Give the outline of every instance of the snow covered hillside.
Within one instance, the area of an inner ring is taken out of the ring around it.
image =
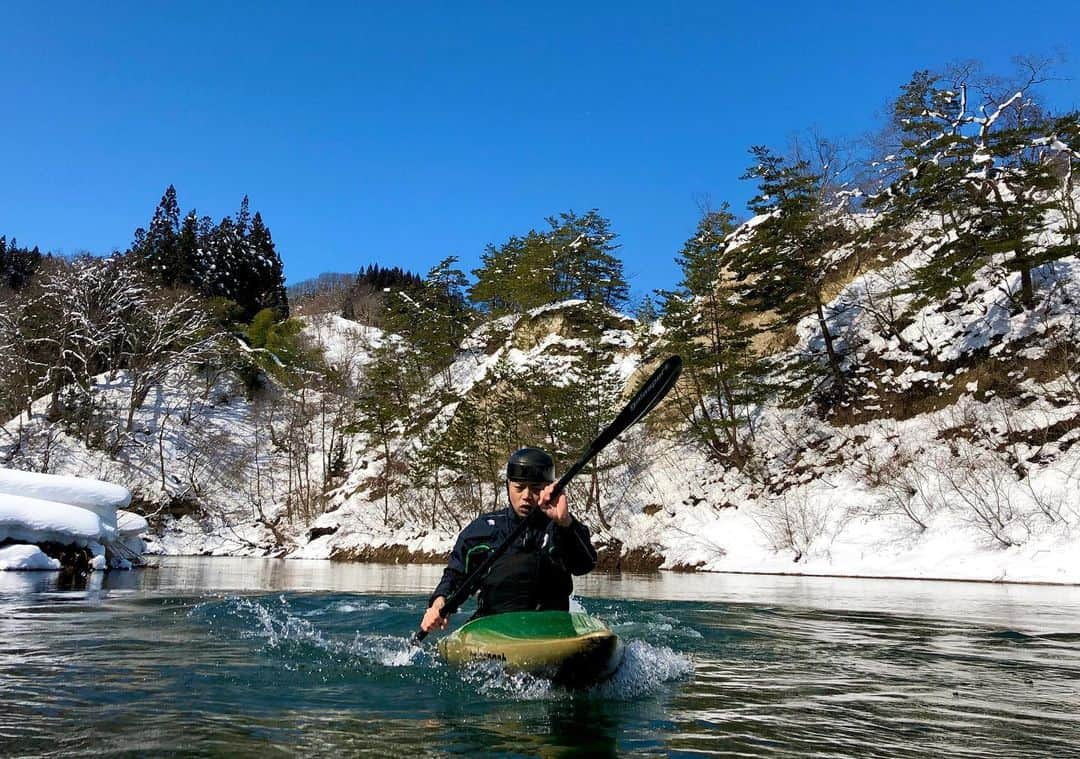
[[[924,247],[882,262],[841,284],[825,309],[851,384],[847,397],[823,415],[810,402],[789,407],[770,401],[745,410],[752,427],[752,454],[740,467],[709,455],[685,433],[669,400],[650,425],[635,427],[607,453],[595,500],[583,480],[570,495],[611,566],[1022,581],[1080,582],[1080,445],[1080,364],[1075,347],[1080,336],[1080,261],[1070,256],[1034,270],[1040,299],[1035,309],[1016,309],[1017,274],[993,261],[955,298],[920,304],[897,288],[934,250]],[[392,465],[453,431],[466,411],[478,415],[497,407],[507,377],[533,370],[581,381],[590,356],[604,356],[595,378],[627,393],[665,351],[663,329],[608,312],[597,331],[583,303],[571,301],[485,322],[465,338],[450,365],[432,377],[417,437],[387,435],[381,443],[350,416],[365,392],[375,351],[396,348],[396,338],[332,315],[305,317],[304,335],[321,346],[343,385],[274,385],[253,394],[226,371],[204,367],[173,370],[135,413],[132,432],[118,449],[102,449],[84,430],[49,420],[47,398],[1,428],[0,461],[4,466],[117,481],[135,494],[131,508],[145,515],[151,526],[150,552],[440,561],[469,512],[455,499],[467,493],[488,506],[500,503],[498,482],[438,486],[390,487],[388,481],[410,483],[413,472]],[[811,315],[798,323],[780,358],[822,353],[819,322]],[[119,407],[129,388],[124,374],[97,376],[93,390],[102,408]],[[34,505],[10,498],[0,512],[28,514]],[[42,531],[61,517],[41,508],[33,512]],[[107,526],[89,526],[72,539],[93,542]]]

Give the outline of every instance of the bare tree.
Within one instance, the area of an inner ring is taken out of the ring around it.
[[[828,524],[827,514],[824,507],[812,501],[804,491],[790,491],[773,498],[759,514],[758,526],[776,551],[789,550],[793,552],[793,561],[797,563],[803,559],[825,534]]]
[[[125,321],[119,358],[130,382],[130,391],[125,430],[131,432],[135,413],[143,404],[150,389],[161,382],[169,373],[182,366],[203,360],[213,352],[221,336],[212,330],[209,316],[193,296],[164,294],[152,296],[132,290]]]

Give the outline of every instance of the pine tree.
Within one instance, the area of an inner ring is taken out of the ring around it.
[[[198,217],[194,209],[181,219],[175,188],[170,184],[159,203],[149,229],[137,229],[129,253],[139,268],[151,274],[165,287],[186,286],[206,296],[221,298],[238,304],[240,320],[248,322],[263,308],[272,308],[280,321],[288,318],[289,310],[282,264],[269,230],[258,211],[251,217],[248,197],[244,195],[235,219],[226,215],[216,226],[208,216]]]
[[[200,248],[201,253],[200,262],[201,281],[198,289],[206,295],[223,298],[237,302],[236,297],[240,284],[237,278],[237,271],[239,267],[239,243],[231,217],[226,216],[213,228],[204,239]],[[249,321],[253,314],[244,309],[244,321]]]
[[[389,293],[400,290],[415,291],[422,287],[424,281],[413,272],[403,270],[399,267],[385,269],[377,264],[370,264],[358,270],[354,281],[343,298],[341,313],[344,318],[380,327],[385,327],[384,320],[386,316],[384,307]]]
[[[1054,150],[1053,163],[1060,180],[1055,191],[1055,207],[1062,220],[1059,230],[1062,241],[1056,245],[1049,246],[1047,253],[1059,258],[1077,254],[1080,249],[1080,203],[1075,178],[1080,172],[1080,113],[1075,111],[1052,120],[1046,136],[1047,144]]]
[[[514,236],[501,246],[488,245],[482,255],[480,268],[473,271],[477,279],[469,293],[470,300],[480,308],[492,314],[519,313],[541,306],[570,299],[581,299],[617,309],[627,304],[629,289],[624,277],[621,262],[615,255],[618,246],[608,220],[593,210],[581,217],[569,211],[546,219],[549,229],[541,231],[532,230],[523,237]]]
[[[996,94],[983,86],[984,102],[976,109],[969,104],[969,72],[963,71],[952,86],[943,84],[941,76],[918,71],[894,104],[893,122],[901,138],[900,151],[886,159],[882,188],[867,203],[881,214],[874,234],[910,230],[912,224],[931,219],[916,243],[934,252],[932,258],[916,272],[909,290],[919,294],[921,302],[943,297],[965,300],[967,287],[981,268],[997,259],[1005,269],[1020,273],[1019,306],[1030,309],[1034,302],[1033,268],[1062,256],[1063,251],[1054,246],[1035,249],[1033,242],[1050,224],[1051,210],[1059,206],[1055,193],[1062,185],[1061,160],[1071,149],[1055,137],[1059,123],[1048,117],[1028,92],[1036,77]]]
[[[249,199],[247,195],[244,195],[237,213],[235,224],[236,232],[241,239],[247,238],[250,232],[252,221],[249,208]]]
[[[756,161],[743,177],[758,181],[758,195],[747,205],[758,217],[757,223],[748,226],[746,240],[733,242],[724,260],[739,283],[738,293],[743,302],[761,312],[774,312],[777,326],[792,325],[804,316],[814,314],[821,332],[828,370],[835,392],[841,391],[845,383],[841,359],[825,308],[824,286],[835,270],[837,251],[851,236],[831,205],[825,176],[812,170],[807,160],[798,160],[790,164],[761,145],[750,149]],[[805,367],[811,374],[816,370],[812,363]]]
[[[619,247],[615,242],[617,235],[611,231],[610,222],[594,209],[580,217],[570,211],[547,219],[549,226],[548,238],[554,253],[554,268],[557,278],[556,297],[574,297],[615,309],[624,306],[629,296],[629,289],[623,274],[622,263],[614,254]]]
[[[28,285],[41,265],[43,257],[36,245],[33,249],[21,248],[14,237],[8,242],[5,236],[0,236],[0,287],[4,287],[14,290],[21,290]]]
[[[356,430],[366,434],[371,445],[381,453],[383,464],[380,474],[370,483],[372,496],[383,500],[383,524],[391,524],[389,505],[391,496],[404,492],[411,485],[404,476],[408,474],[407,452],[394,444],[404,434],[415,417],[415,397],[420,388],[420,381],[414,371],[415,357],[409,346],[401,341],[387,340],[372,351],[370,361],[366,364],[356,404],[357,418]]]
[[[177,273],[177,283],[188,287],[196,288],[201,280],[201,272],[199,271],[200,243],[197,214],[193,209],[185,216],[181,226],[177,244],[179,266]]]
[[[131,253],[139,268],[155,277],[164,287],[172,287],[182,282],[184,273],[189,266],[182,258],[179,244],[180,230],[180,213],[175,186],[169,185],[159,202],[148,230],[137,230]]]
[[[982,169],[969,177],[976,183],[976,227],[980,233],[986,258],[1002,257],[1005,270],[1020,273],[1019,306],[1028,310],[1035,305],[1034,269],[1077,252],[1076,244],[1045,245],[1040,239],[1051,226],[1061,226],[1056,214],[1059,209],[1059,189],[1069,181],[1069,170],[1080,155],[1076,131],[1080,113],[1074,112],[1058,118],[1051,117],[1024,89],[991,98],[992,111],[987,105],[982,108],[984,116],[974,121],[978,128],[975,161]],[[1068,236],[1067,220],[1065,226],[1057,231]]]
[[[742,432],[749,424],[746,414],[751,405],[764,400],[763,367],[750,348],[755,329],[749,325],[751,315],[738,297],[725,264],[729,238],[736,228],[732,215],[725,205],[721,210],[705,213],[694,235],[686,241],[677,260],[684,274],[678,290],[660,293],[664,300],[663,316],[665,348],[682,356],[684,364],[683,380],[675,396],[677,406],[688,423],[691,434],[713,457],[741,465],[748,457],[748,445]]]
[[[250,266],[249,278],[252,288],[253,298],[252,307],[267,308],[273,309],[279,319],[288,319],[289,310],[282,262],[273,242],[269,228],[265,226],[260,213],[256,212],[251,222],[250,233],[247,238],[248,253],[245,260]],[[245,196],[241,211],[246,212],[247,197]]]
[[[971,280],[983,253],[975,224],[975,205],[969,176],[979,168],[975,162],[976,146],[969,131],[973,116],[969,113],[967,84],[961,81],[955,86],[943,85],[942,76],[921,70],[905,85],[893,107],[892,122],[900,138],[899,150],[882,161],[885,188],[868,199],[867,206],[880,214],[874,234],[904,233],[917,223],[922,231],[918,245],[933,251],[933,260],[917,271],[908,291],[917,293],[922,300],[947,296],[950,291],[958,298],[964,298],[964,288]]]
[[[550,276],[539,275],[535,268],[530,272],[528,268],[529,260],[538,261],[542,254],[537,252],[529,252],[545,246],[539,234],[534,231],[524,238],[514,236],[498,248],[489,244],[481,255],[481,267],[472,271],[477,280],[469,290],[469,299],[480,308],[494,315],[524,311],[549,302],[554,302],[556,298]]]

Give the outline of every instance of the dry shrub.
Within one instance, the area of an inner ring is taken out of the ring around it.
[[[913,522],[921,532],[927,528],[929,518],[935,509],[935,500],[931,493],[931,481],[923,461],[923,449],[897,442],[894,447],[882,449],[867,449],[860,461],[860,480],[871,489],[884,492],[882,497],[867,507],[866,511],[875,516],[900,516]]]
[[[1014,502],[1012,497],[1017,489],[1017,475],[998,457],[966,442],[959,443],[959,454],[939,457],[937,470],[942,498],[960,518],[1003,547],[1019,546],[1029,533],[1028,519]]]
[[[788,491],[778,497],[770,500],[767,506],[759,515],[758,526],[769,541],[772,548],[777,552],[790,550],[794,553],[793,562],[799,562],[823,536],[828,525],[826,509],[820,505],[812,502],[804,491]]]

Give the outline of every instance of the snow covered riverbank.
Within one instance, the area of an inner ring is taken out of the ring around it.
[[[148,531],[148,523],[142,516],[123,510],[131,501],[131,493],[124,487],[91,479],[0,469],[0,570],[57,570],[67,567],[79,569],[85,559],[86,569],[101,570],[110,567],[131,567],[131,561],[144,549],[140,536]]]

